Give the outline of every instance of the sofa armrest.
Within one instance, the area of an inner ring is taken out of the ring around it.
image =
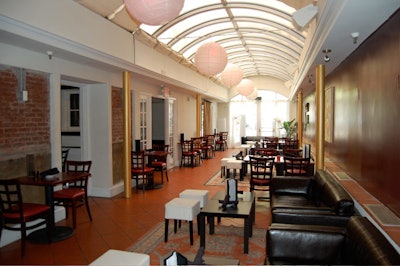
[[[272,224],[267,231],[267,261],[271,264],[290,264],[294,265],[303,264],[311,265],[316,264],[336,264],[340,262],[340,252],[345,240],[345,232],[344,228],[323,226],[298,225],[280,224]]]
[[[313,179],[310,177],[299,177],[294,176],[290,177],[273,177],[271,180],[271,186],[270,186],[272,194],[289,195],[300,195],[305,197],[309,197],[310,192],[312,188],[313,183]]]

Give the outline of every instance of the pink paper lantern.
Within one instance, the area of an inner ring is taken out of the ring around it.
[[[229,63],[228,64],[224,70],[221,74],[220,79],[221,77],[221,82],[226,86],[230,88],[235,86],[238,84],[239,84],[243,77],[243,73],[240,67],[236,65]]]
[[[203,74],[210,76],[215,75],[223,71],[227,63],[227,56],[226,52],[224,48],[218,44],[214,42],[210,42],[204,44],[200,46],[196,52],[194,60],[195,60],[195,64],[198,70]]]
[[[239,93],[244,96],[249,96],[254,90],[254,85],[252,81],[248,79],[242,79],[242,80],[236,87]]]
[[[184,0],[124,0],[125,6],[130,14],[138,20],[143,23],[149,25],[162,25],[166,23],[179,16],[184,4]]]
[[[247,96],[246,97],[250,100],[255,100],[258,96],[258,92],[257,88],[254,88],[253,92],[249,95]]]

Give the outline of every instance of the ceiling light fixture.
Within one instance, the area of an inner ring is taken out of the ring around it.
[[[149,25],[155,26],[164,24],[179,16],[184,4],[184,0],[154,0],[150,1],[146,0],[124,0],[125,6],[129,13],[138,20],[143,23]]]
[[[325,49],[323,50],[322,51],[323,55],[324,53],[324,58],[323,58],[325,62],[329,62],[331,59],[328,54],[329,53],[331,52],[331,49]]]
[[[356,44],[358,40],[359,34],[358,32],[355,32],[351,33],[351,34],[353,41],[353,43]]]

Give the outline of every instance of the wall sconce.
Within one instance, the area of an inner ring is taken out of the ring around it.
[[[324,54],[324,58],[323,58],[325,62],[329,62],[331,60],[328,54],[329,53],[331,52],[331,49],[325,49],[321,52]]]

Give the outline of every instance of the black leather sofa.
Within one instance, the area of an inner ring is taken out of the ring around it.
[[[296,265],[311,265],[315,264],[324,265],[340,264],[353,265],[400,265],[400,255],[396,250],[378,229],[365,217],[354,215],[350,219],[346,227],[319,226],[313,225],[283,224],[272,224],[267,231],[266,241],[267,245],[267,255],[265,263],[273,265],[281,265],[285,264]]]
[[[355,213],[354,202],[350,195],[344,189],[328,172],[322,170],[318,170],[313,177],[297,177],[293,176],[275,177],[271,179],[271,201],[272,223],[298,224],[315,225],[324,225],[345,227],[350,217]]]

